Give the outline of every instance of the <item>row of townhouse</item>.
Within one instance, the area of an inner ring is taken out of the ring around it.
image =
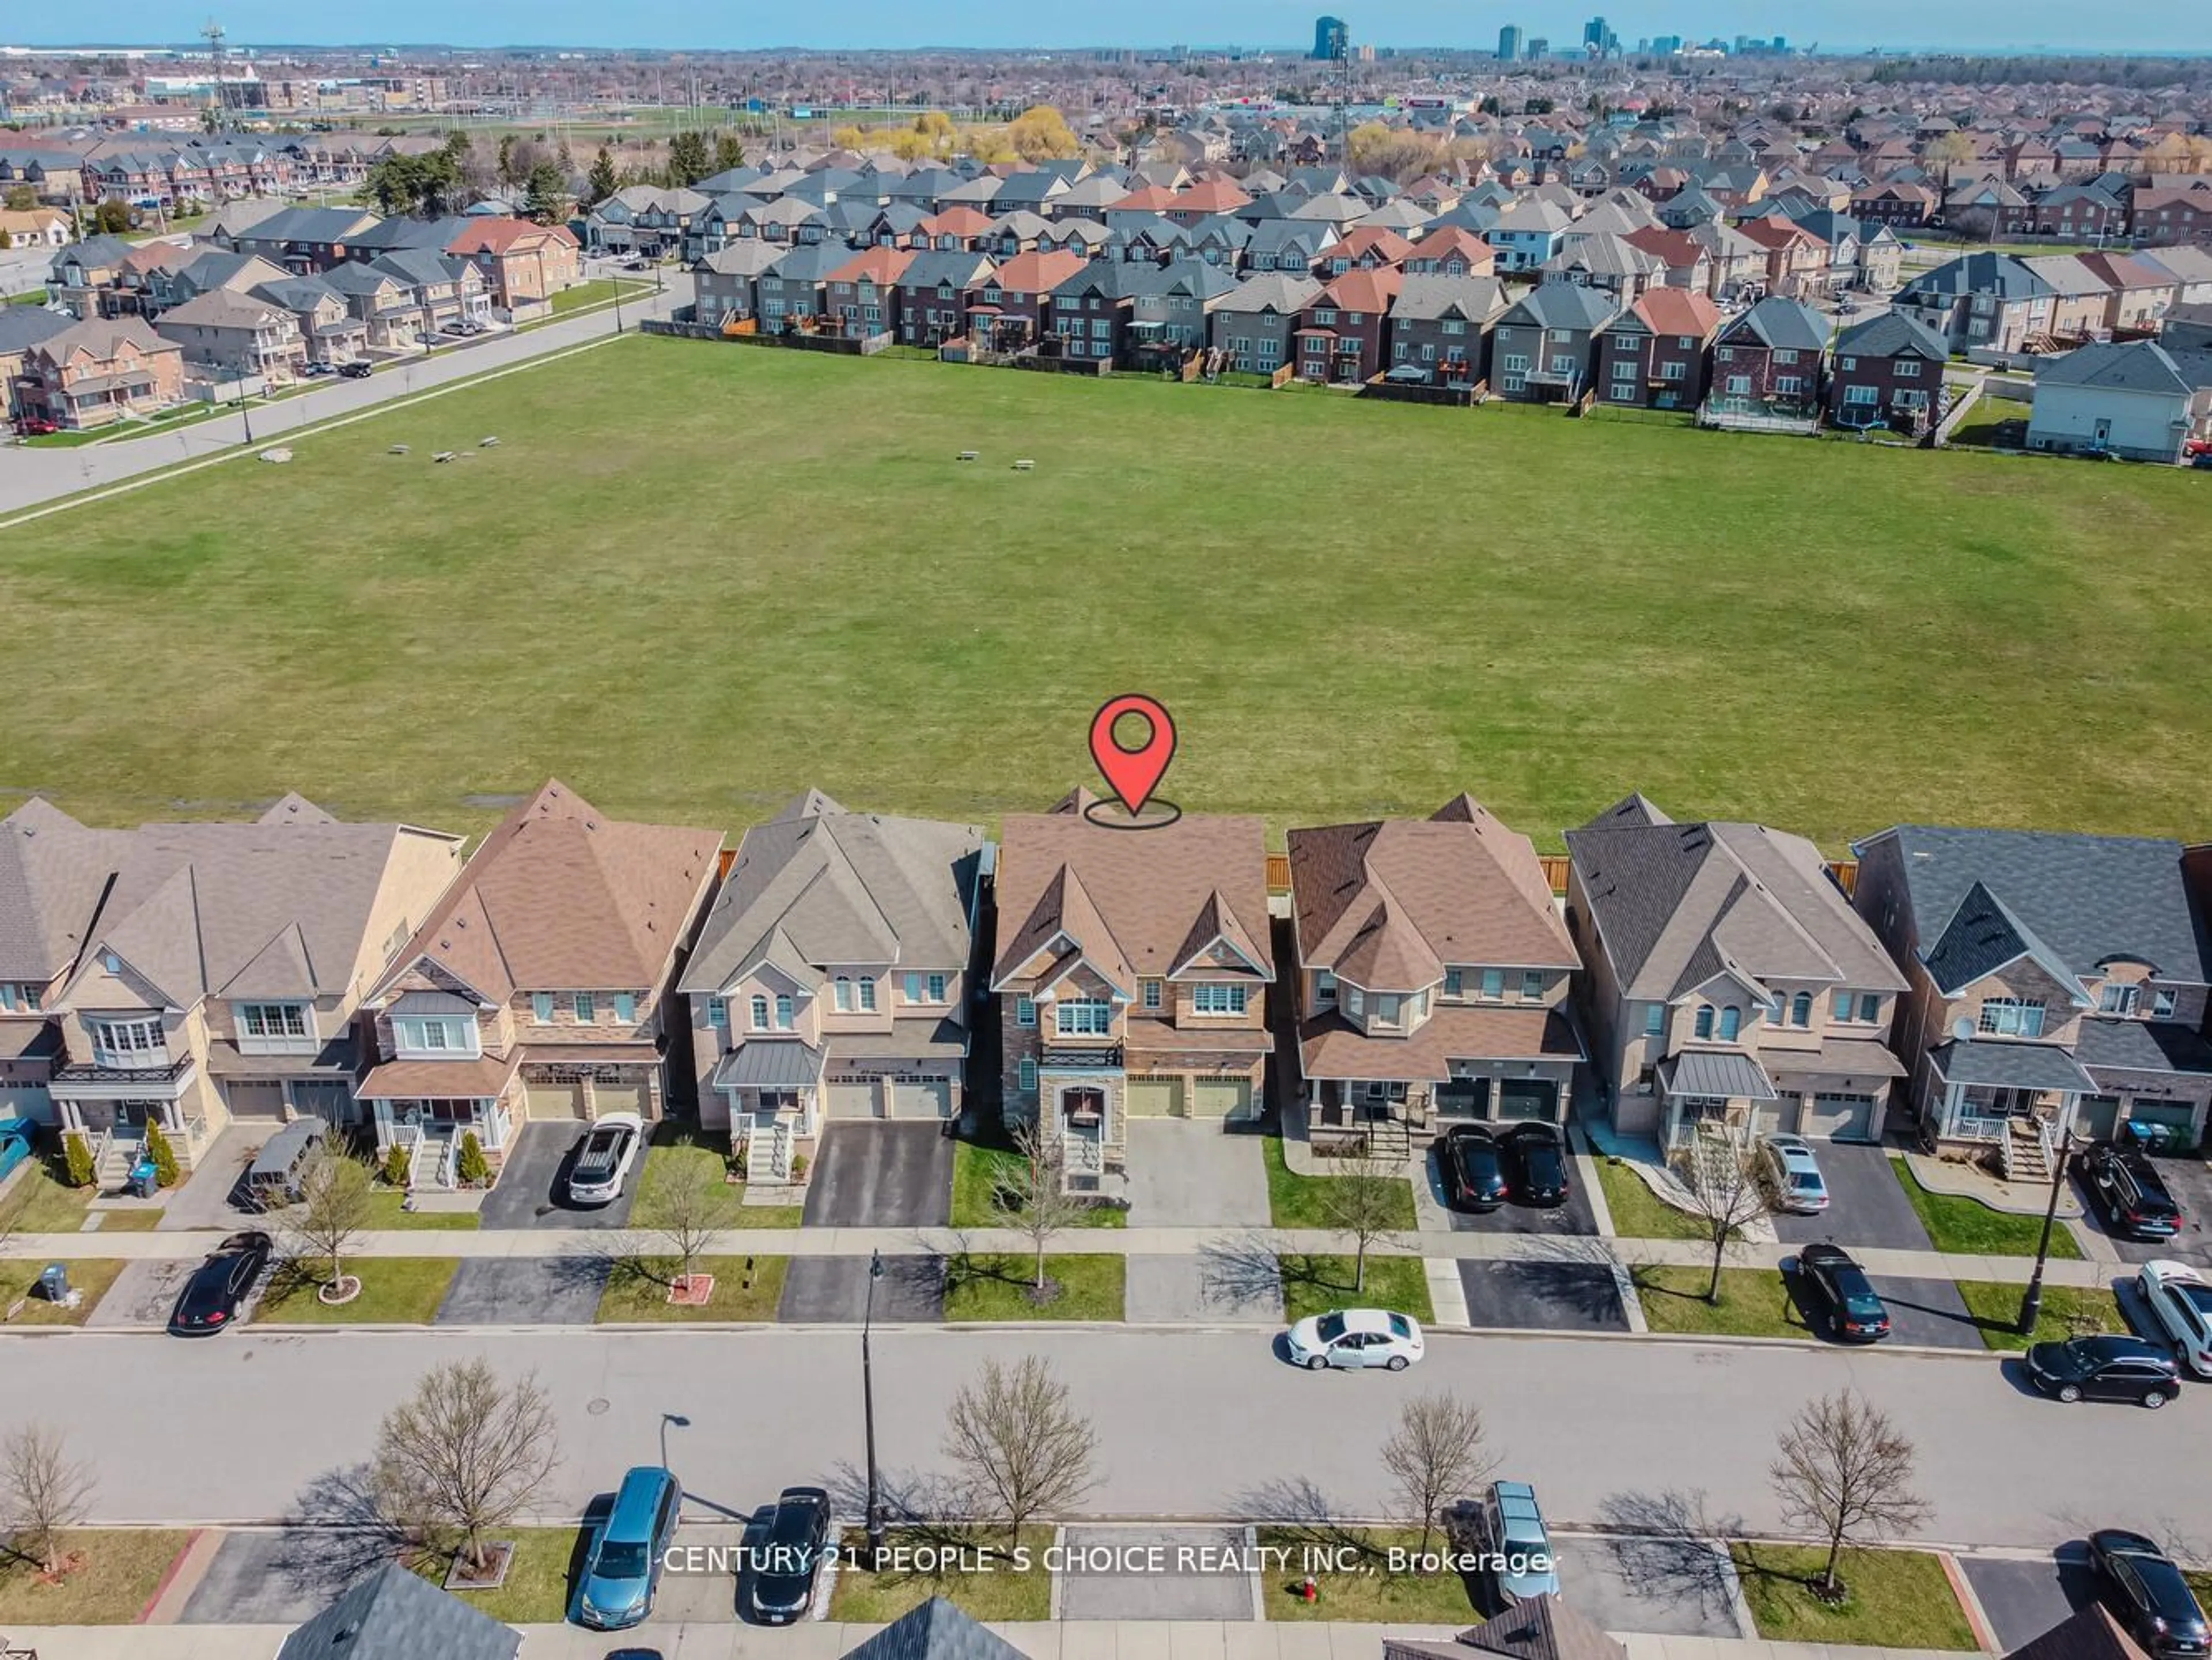
[[[1138,836],[1097,821],[1087,791],[983,829],[854,811],[811,790],[724,854],[720,831],[617,822],[551,781],[463,857],[462,838],[399,824],[348,824],[290,795],[255,822],[92,830],[35,798],[0,826],[0,1104],[90,1137],[112,1174],[158,1122],[190,1163],[226,1125],[315,1116],[410,1152],[415,1182],[450,1184],[459,1141],[472,1134],[497,1166],[530,1121],[692,1113],[747,1153],[753,1182],[789,1183],[836,1119],[1002,1114],[1059,1144],[1070,1190],[1114,1195],[1128,1176],[1131,1120],[1164,1116],[1238,1124],[1274,1108],[1299,1116],[1317,1144],[1399,1151],[1452,1119],[1564,1120],[1583,1074],[1615,1131],[1674,1146],[1703,1127],[1872,1140],[1909,1124],[1939,1150],[2034,1160],[2066,1134],[2106,1139],[2145,1126],[2197,1142],[2212,1104],[2207,1010],[2212,848],[2148,838],[1899,826],[1858,842],[1849,888],[1806,839],[1753,823],[1680,823],[1635,794],[1571,831],[1555,877],[1528,840],[1464,795],[1430,816],[1291,830],[1274,901],[1262,819],[1193,813]],[[996,1004],[997,1052],[975,1053],[976,1010]]]
[[[2175,305],[2212,302],[2212,248],[2185,246],[2126,252],[2111,251],[2019,257],[1988,250],[1960,256],[1916,277],[1900,289],[1892,303],[1942,335],[1955,351],[2044,352],[2091,341],[2150,335]]]
[[[174,213],[255,198],[299,195],[311,191],[358,188],[375,162],[387,155],[434,150],[441,141],[434,136],[195,134],[174,137],[137,133],[71,143],[0,134],[0,188],[27,185],[40,202],[62,207],[115,200],[136,210]]]
[[[1851,193],[1849,211],[1863,221],[1905,230],[1951,226],[1992,238],[2045,236],[2100,244],[2108,241],[2148,246],[2176,246],[2212,236],[2212,180],[2197,176],[2171,179],[2112,173],[2036,185],[2015,184],[2000,177],[1978,177],[1948,185],[1938,177],[1893,177],[1863,185]]]

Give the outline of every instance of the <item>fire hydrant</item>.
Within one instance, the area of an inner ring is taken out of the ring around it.
[[[1302,1598],[1309,1605],[1316,1603],[1318,1596],[1318,1589],[1316,1581],[1310,1573],[1304,1577],[1301,1589]]]

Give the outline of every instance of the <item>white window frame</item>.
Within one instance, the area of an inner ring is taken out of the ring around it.
[[[532,993],[532,1016],[534,1024],[549,1025],[554,1023],[556,998],[552,992],[539,991]]]
[[[277,1043],[313,1039],[315,1034],[310,1004],[296,1000],[258,1000],[237,1003],[234,1008],[240,1038]]]
[[[2139,983],[2107,982],[2100,992],[2100,1012],[2128,1018],[2134,1018],[2140,1010],[2142,988]]]
[[[773,1008],[774,1029],[777,1031],[790,1031],[795,1028],[796,1003],[794,997],[789,994],[778,994],[774,997]]]
[[[2045,1006],[2039,1000],[2006,998],[1984,1000],[1977,1017],[1977,1031],[1987,1035],[2029,1037],[2039,1037],[2043,1031]]]
[[[1215,982],[1200,982],[1192,987],[1192,1008],[1194,1015],[1212,1018],[1242,1018],[1249,1010],[1249,988],[1243,985]]]
[[[1036,1008],[1034,1000],[1028,995],[1018,995],[1016,1000],[1016,1019],[1018,1027],[1033,1029],[1037,1025]]]
[[[750,1031],[763,1031],[772,1030],[771,1000],[765,994],[754,994],[749,1000]]]
[[[729,1023],[729,1012],[726,1000],[719,996],[710,996],[707,1000],[707,1024],[710,1029],[726,1031]]]
[[[465,1015],[394,1016],[392,1021],[395,1049],[399,1058],[475,1058],[481,1054],[481,1036],[475,1020]]]
[[[1163,1008],[1164,995],[1164,982],[1157,978],[1146,978],[1140,982],[1140,1000],[1142,1007],[1148,1012],[1155,1012]]]
[[[1026,1093],[1034,1092],[1037,1087],[1037,1061],[1032,1057],[1022,1057],[1018,1063],[1018,1088]]]
[[[1111,1035],[1112,1003],[1105,999],[1071,998],[1054,1001],[1054,1034],[1062,1037],[1104,1037]]]

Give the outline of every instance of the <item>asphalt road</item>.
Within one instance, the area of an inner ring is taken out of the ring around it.
[[[70,448],[0,444],[0,515],[243,445],[249,420],[255,442],[263,443],[292,430],[614,334],[616,318],[611,308],[519,332],[486,337],[471,344],[447,346],[364,380],[330,379],[307,392],[270,404],[256,404],[244,417],[234,413],[194,423],[176,431]],[[671,271],[665,293],[622,307],[622,323],[626,332],[643,316],[660,316],[691,298],[690,277]]]
[[[1294,1485],[1310,1484],[1335,1514],[1382,1514],[1388,1504],[1376,1448],[1410,1395],[1449,1387],[1480,1403],[1502,1475],[1532,1480],[1560,1526],[1699,1510],[1708,1526],[1780,1527],[1766,1473],[1778,1432],[1808,1398],[1850,1384],[1885,1408],[1918,1448],[1917,1488],[1934,1507],[1924,1536],[1949,1543],[2049,1548],[2097,1525],[2136,1525],[2158,1536],[2184,1533],[2212,1478],[2212,1389],[2194,1386],[2161,1414],[2125,1406],[2059,1406],[2026,1394],[1990,1356],[1952,1358],[1793,1348],[1544,1337],[1434,1337],[1426,1362],[1408,1374],[1304,1374],[1281,1363],[1264,1333],[879,1330],[874,1347],[881,1460],[893,1493],[939,1479],[945,1406],[984,1358],[1038,1353],[1053,1365],[1101,1437],[1100,1481],[1085,1508],[1098,1517],[1264,1517],[1298,1506]],[[509,1375],[534,1370],[556,1406],[563,1459],[538,1508],[572,1517],[632,1464],[656,1462],[664,1414],[690,1420],[670,1430],[670,1458],[691,1493],[720,1505],[749,1509],[790,1482],[818,1481],[848,1495],[862,1456],[859,1338],[851,1331],[261,1334],[249,1327],[207,1342],[124,1334],[0,1337],[0,1374],[94,1467],[97,1522],[262,1522],[328,1511],[301,1497],[369,1452],[380,1414],[436,1361],[483,1354]],[[148,1402],[189,1403],[191,1434]]]

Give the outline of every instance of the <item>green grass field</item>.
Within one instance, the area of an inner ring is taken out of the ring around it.
[[[614,812],[733,828],[817,783],[854,806],[965,818],[1040,807],[1091,775],[1086,723],[1103,696],[1142,687],[1176,712],[1180,745],[1165,792],[1187,810],[1262,812],[1274,825],[1432,807],[1463,787],[1544,843],[1634,787],[1677,814],[1742,814],[1812,834],[1827,848],[1902,818],[2203,835],[2200,758],[2212,727],[2212,480],[2178,471],[1716,435],[1500,406],[1475,411],[838,357],[638,338],[300,441],[289,467],[220,466],[14,529],[0,538],[0,613],[35,617],[40,649],[8,655],[0,691],[40,717],[12,732],[6,780],[97,821],[240,812],[293,787],[337,810],[472,830],[553,773]]]

